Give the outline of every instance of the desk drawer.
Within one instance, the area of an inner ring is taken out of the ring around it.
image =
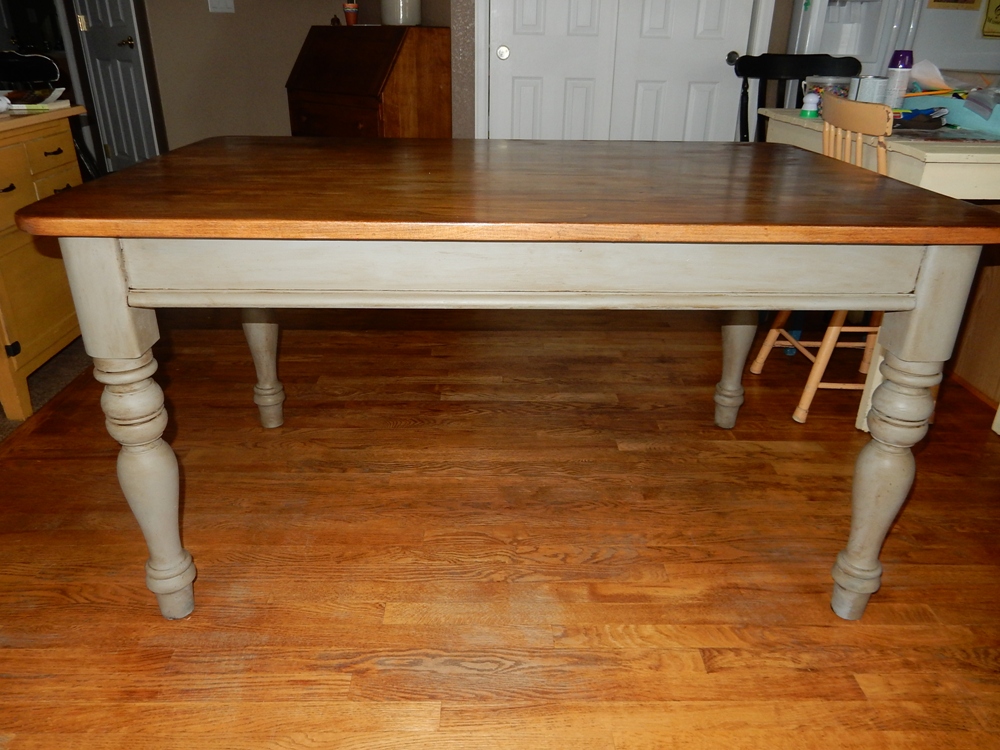
[[[19,144],[0,149],[0,232],[14,224],[13,214],[18,209],[35,201],[36,195],[33,187],[27,158],[23,147]]]
[[[25,144],[31,173],[36,175],[64,164],[77,161],[71,132],[67,129],[65,131],[46,137],[30,141]]]
[[[379,112],[376,106],[362,107],[332,102],[318,102],[299,98],[290,105],[291,122],[293,135],[335,137],[350,137],[357,136],[377,137],[379,133]]]
[[[35,190],[38,200],[48,197],[56,193],[65,191],[82,183],[78,166],[74,162],[34,182]]]

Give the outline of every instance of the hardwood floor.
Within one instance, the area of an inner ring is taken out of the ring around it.
[[[1000,438],[989,430],[992,412],[962,389],[945,384],[930,436],[917,447],[917,486],[883,550],[884,584],[861,622],[840,621],[829,609],[830,569],[849,529],[851,463],[867,437],[853,429],[857,393],[821,391],[804,426],[790,419],[808,368],[801,357],[772,356],[762,376],[746,375],[747,402],[733,432],[711,426],[720,348],[713,315],[680,313],[468,312],[331,313],[285,313],[279,372],[288,392],[285,426],[264,432],[252,402],[253,369],[235,319],[226,313],[166,313],[158,356],[172,421],[167,433],[182,465],[184,542],[199,566],[195,613],[185,621],[165,622],[143,583],[144,543],[114,480],[116,445],[104,430],[99,385],[86,373],[0,446],[0,742],[1,750],[141,748],[495,748],[637,750],[651,748],[1000,748]]]

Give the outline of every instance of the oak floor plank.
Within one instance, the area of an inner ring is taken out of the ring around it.
[[[696,732],[680,731],[668,734],[658,731],[623,731],[614,733],[615,750],[753,750],[765,747],[775,750],[827,750],[833,746],[841,750],[859,750],[878,747],[882,750],[910,750],[914,748],[948,748],[952,750],[996,750],[1000,745],[1000,739],[995,734],[978,731],[845,731],[838,732],[818,731],[778,731],[767,729],[750,731],[740,730],[712,732]]]
[[[706,700],[655,702],[626,701],[610,703],[561,701],[558,705],[540,702],[480,703],[442,703],[441,728],[480,731],[507,727],[518,730],[573,728],[582,732],[609,728],[618,733],[641,731],[661,733],[665,738],[674,733],[704,732],[708,733],[768,730],[780,733],[801,732],[805,738],[815,732],[898,732],[941,731],[940,720],[920,713],[920,703],[902,703],[865,701],[785,700],[770,698],[718,701]],[[944,728],[947,731],[983,731],[968,710],[959,712],[965,725]]]

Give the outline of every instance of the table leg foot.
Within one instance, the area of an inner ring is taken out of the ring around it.
[[[720,385],[716,385],[714,420],[715,425],[723,429],[731,429],[735,427],[740,406],[744,403],[744,398],[742,386],[738,391],[728,392],[721,390]]]
[[[261,423],[264,428],[275,428],[283,424],[283,405],[285,394],[282,383],[278,380],[276,364],[279,333],[279,326],[275,312],[269,309],[248,308],[243,310],[243,328],[253,360],[258,381],[254,388],[254,401],[258,406]]]
[[[193,609],[193,582],[197,573],[190,555],[181,545],[179,515],[179,474],[176,456],[162,437],[167,421],[163,393],[152,377],[158,366],[150,350],[137,359],[94,359],[96,379],[106,385],[101,401],[108,431],[122,445],[118,460],[118,477],[124,495],[143,533],[149,552],[146,573],[147,586],[158,598],[163,615],[169,619],[185,618]]]
[[[856,620],[861,619],[869,600],[871,594],[849,591],[835,582],[831,602],[834,613],[841,618],[847,620]]]
[[[715,425],[724,429],[732,429],[735,425],[739,409],[744,401],[744,390],[742,386],[742,374],[757,329],[758,315],[757,311],[730,311],[722,326],[722,347],[723,353],[722,376],[716,387],[715,398]]]
[[[915,470],[911,447],[926,435],[928,419],[935,404],[929,389],[941,381],[941,363],[923,363],[905,362],[888,353],[880,368],[885,380],[874,392],[868,422],[872,439],[861,451],[856,461],[853,486],[851,531],[847,546],[838,556],[832,572],[835,584],[832,600],[833,612],[845,619],[860,619],[869,598],[880,587],[882,568],[878,558],[882,545],[912,486]]]
[[[157,594],[157,600],[162,615],[165,619],[172,620],[177,620],[186,618],[194,611],[194,604],[193,585],[189,585],[180,591],[169,594]]]

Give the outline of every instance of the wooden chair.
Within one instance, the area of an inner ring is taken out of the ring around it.
[[[770,352],[776,347],[786,348],[792,346],[813,362],[807,382],[793,416],[794,420],[801,423],[806,421],[811,403],[819,388],[863,390],[864,384],[822,381],[826,368],[836,347],[864,349],[859,372],[868,373],[883,313],[873,311],[868,325],[845,325],[849,312],[845,310],[835,311],[821,341],[798,341],[783,328],[792,312],[785,310],[777,313],[763,344],[750,369],[752,373],[759,375]],[[887,171],[885,135],[891,135],[893,119],[891,110],[887,105],[855,102],[823,93],[823,154],[861,167],[863,152],[863,136],[876,137],[875,145],[877,173],[885,175]],[[865,333],[864,339],[859,341],[839,341],[842,333]],[[808,348],[817,348],[815,356]]]
[[[756,79],[760,81],[757,98],[757,109],[766,107],[766,81],[775,81],[777,85],[777,101],[779,107],[784,106],[788,82],[792,82],[796,89],[796,107],[801,106],[802,96],[800,84],[808,76],[831,76],[852,77],[861,74],[862,63],[854,57],[835,57],[825,54],[764,54],[756,56],[738,56],[734,63],[735,74],[743,79],[739,112],[739,133],[741,142],[749,142],[749,79]],[[765,140],[766,118],[758,114],[755,140],[761,142]]]

